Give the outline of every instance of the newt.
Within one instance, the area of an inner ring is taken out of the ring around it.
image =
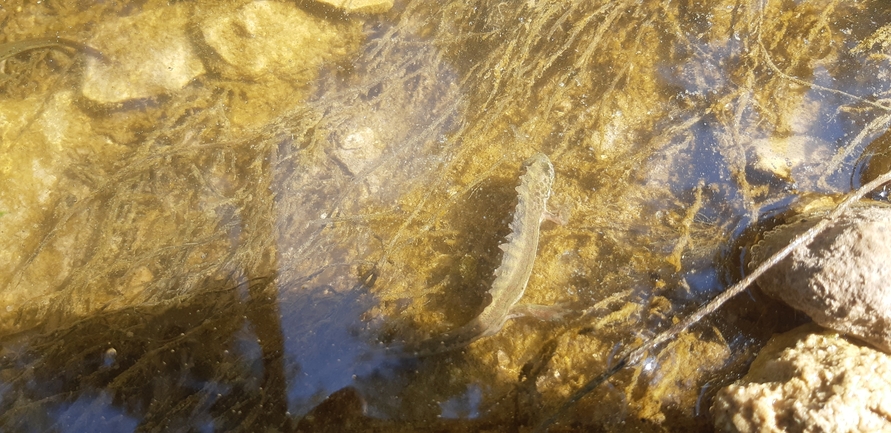
[[[0,45],[0,61],[13,57],[21,53],[37,49],[50,48],[71,48],[104,61],[105,59],[101,52],[85,44],[71,40],[55,37],[48,37],[44,38],[36,38],[4,43]]]
[[[533,268],[539,241],[541,223],[547,219],[562,223],[559,218],[547,211],[547,202],[551,194],[555,175],[553,165],[546,155],[537,153],[523,163],[524,171],[516,188],[518,200],[510,227],[511,231],[499,247],[504,252],[501,262],[494,272],[495,278],[488,292],[491,300],[481,313],[468,323],[453,331],[436,338],[422,341],[416,345],[401,348],[405,355],[420,357],[452,351],[499,332],[507,321],[516,317],[530,315],[554,317],[555,307],[532,305],[516,305],[524,293]]]

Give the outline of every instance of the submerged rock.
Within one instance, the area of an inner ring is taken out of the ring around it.
[[[887,282],[891,280],[891,206],[877,202],[863,202],[849,210],[805,248],[799,248],[783,261],[766,272],[758,281],[759,287],[768,294],[805,313],[820,325],[858,338],[874,345],[881,350],[891,353],[891,287]],[[825,208],[806,212],[787,223],[765,233],[763,239],[751,248],[753,267],[790,242],[793,238],[816,224],[825,212]]]
[[[891,427],[891,356],[868,347],[856,344],[811,324],[774,337],[759,354],[742,380],[719,391],[715,398],[712,408],[716,430],[726,432],[848,432],[889,431]]]
[[[393,0],[316,0],[317,2],[329,5],[349,13],[362,13],[373,14],[386,12],[393,7]]]
[[[824,161],[829,160],[831,156],[829,151],[831,144],[819,137],[801,134],[789,137],[777,138],[772,137],[759,139],[752,142],[755,154],[754,167],[789,182],[801,182],[808,179],[806,171],[817,165],[817,161]]]
[[[249,129],[269,124],[307,99],[322,70],[345,61],[355,54],[363,38],[361,23],[330,20],[306,12],[291,2],[256,1],[241,5],[222,5],[201,11],[196,19],[200,32],[197,36],[205,48],[208,69],[223,77],[229,90],[224,97],[227,110],[227,121],[234,130]]]
[[[181,89],[191,81],[205,72],[202,62],[193,51],[186,34],[186,27],[188,23],[188,11],[184,4],[147,11],[136,15],[101,22],[88,44],[102,53],[105,59],[88,57],[82,90],[83,97],[101,104],[109,104],[157,96]]]
[[[327,21],[314,17],[298,8],[294,4],[268,1],[250,2],[233,12],[225,8],[209,15],[202,25],[204,40],[223,60],[235,70],[234,76],[260,79],[270,75],[303,83],[314,79],[317,75],[317,69],[324,63],[341,58],[354,51],[357,39],[354,34]]]

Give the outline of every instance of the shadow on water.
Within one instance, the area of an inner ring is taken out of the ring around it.
[[[135,308],[95,315],[61,330],[43,334],[25,333],[4,339],[2,362],[4,377],[1,424],[15,431],[129,431],[136,427],[149,430],[233,431],[260,424],[289,431],[293,415],[303,415],[331,393],[352,383],[355,375],[363,373],[355,360],[364,348],[349,333],[358,323],[348,324],[344,318],[355,318],[371,304],[360,300],[362,289],[338,297],[325,286],[306,291],[298,298],[279,304],[274,278],[257,279],[234,287],[209,288],[205,293],[179,305],[151,308]]]

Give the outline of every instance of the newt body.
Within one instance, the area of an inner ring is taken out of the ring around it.
[[[451,351],[467,345],[481,338],[493,335],[499,331],[509,319],[536,311],[536,306],[516,306],[523,295],[531,274],[539,240],[541,222],[545,219],[553,219],[546,206],[551,193],[554,177],[554,169],[547,155],[539,153],[524,162],[525,172],[521,175],[519,184],[516,188],[518,195],[518,201],[510,227],[511,231],[499,247],[503,250],[503,257],[500,265],[495,271],[495,278],[489,291],[491,301],[478,316],[465,325],[438,338],[423,341],[416,346],[404,348],[406,355],[424,356]],[[548,307],[537,307],[543,311]]]

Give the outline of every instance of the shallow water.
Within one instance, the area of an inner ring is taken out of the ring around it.
[[[74,3],[3,5],[4,43],[57,34],[100,50],[102,58],[70,47],[37,48],[5,59],[0,78],[0,234],[9,242],[0,255],[0,426],[11,431],[413,430],[432,427],[448,431],[529,430],[555,411],[572,392],[613,364],[619,349],[651,337],[735,281],[746,230],[788,207],[803,192],[845,192],[858,185],[855,166],[863,149],[889,127],[887,10],[880,2],[722,2],[701,6],[662,2],[458,2],[439,5],[399,2],[383,15],[348,15],[325,6],[287,2],[104,3],[84,9]],[[769,336],[806,319],[752,290],[634,366],[625,369],[561,416],[554,430],[711,431],[710,398],[719,387],[738,377]],[[471,320],[483,307],[517,198],[515,191],[522,161],[538,151],[550,156],[557,173],[550,207],[570,216],[565,226],[546,222],[523,303],[564,305],[566,313],[559,321],[513,320],[499,333],[453,352],[420,358],[394,354],[387,348],[438,336]]]

